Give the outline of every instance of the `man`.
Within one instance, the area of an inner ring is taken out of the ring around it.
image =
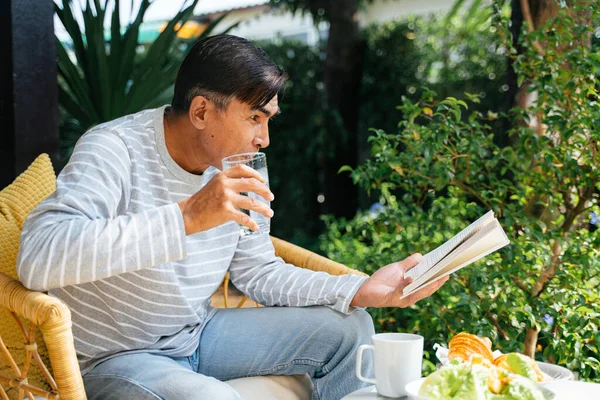
[[[17,268],[24,286],[38,290],[46,290],[66,303],[72,312],[75,344],[89,399],[239,399],[239,395],[222,380],[255,375],[308,373],[314,382],[313,399],[338,399],[362,386],[354,376],[355,351],[360,344],[369,342],[374,329],[368,313],[355,307],[407,306],[436,291],[440,282],[401,301],[404,271],[417,263],[419,254],[381,269],[368,279],[352,275],[336,277],[297,268],[276,258],[268,234],[239,236],[239,223],[255,230],[259,226],[238,208],[253,210],[270,217],[274,214],[267,206],[239,193],[253,191],[272,201],[273,196],[257,172],[242,166],[220,172],[222,158],[236,153],[253,152],[269,146],[268,119],[279,112],[277,95],[287,78],[263,51],[238,36],[218,35],[196,43],[178,72],[172,106],[137,113],[94,127],[80,139],[69,162],[57,179],[57,190],[30,215],[24,227]],[[212,309],[209,300],[229,269],[234,285],[265,306],[289,306],[254,309]]]

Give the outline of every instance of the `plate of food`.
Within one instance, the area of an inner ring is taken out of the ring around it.
[[[550,400],[555,399],[555,394],[552,390],[523,378],[518,378],[505,385],[501,393],[494,393],[487,385],[487,375],[481,373],[476,366],[475,370],[464,371],[454,370],[431,381],[430,377],[439,372],[434,373],[427,378],[422,378],[407,384],[406,391],[412,400],[448,400],[453,399],[468,400]],[[451,371],[453,366],[445,366],[440,371]]]
[[[544,387],[542,383],[562,379],[573,379],[572,373],[564,368],[545,363],[538,363],[526,356],[518,353],[503,354],[497,351],[493,353],[491,341],[487,338],[483,338],[467,333],[460,333],[452,338],[449,343],[449,349],[438,349],[437,355],[443,366],[429,376],[409,383],[406,387],[407,392],[415,399],[440,400],[451,400],[455,399],[470,400],[549,400],[555,397],[553,392],[549,389]]]

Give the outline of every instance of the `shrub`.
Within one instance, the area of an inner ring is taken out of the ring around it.
[[[475,8],[468,18],[457,16],[448,20],[442,17],[414,17],[367,27],[363,32],[367,45],[363,72],[359,118],[360,132],[364,132],[359,139],[339,137],[343,129],[332,130],[326,119],[335,120],[335,115],[328,115],[322,110],[323,98],[323,63],[324,55],[318,46],[313,47],[287,40],[256,43],[289,73],[290,81],[280,101],[282,112],[271,124],[272,141],[270,146],[266,151],[269,157],[271,186],[275,192],[277,200],[273,204],[276,215],[272,222],[273,234],[318,251],[318,237],[324,230],[324,225],[319,219],[318,187],[319,165],[321,160],[340,148],[339,143],[345,140],[359,140],[363,160],[368,156],[368,127],[375,126],[388,131],[395,129],[402,112],[395,107],[402,102],[402,96],[416,97],[416,88],[427,84],[444,94],[465,97],[459,89],[479,94],[484,98],[476,106],[483,111],[493,106],[497,112],[508,108],[502,104],[505,83],[506,57],[497,34],[491,25],[489,9]],[[365,194],[362,200],[363,206],[372,203]]]
[[[379,329],[417,332],[426,336],[426,350],[435,342],[444,343],[460,330],[488,336],[503,351],[535,351],[536,359],[565,365],[587,380],[600,381],[598,288],[600,283],[600,234],[588,230],[590,212],[599,212],[600,172],[597,167],[600,144],[597,82],[600,57],[588,44],[592,29],[589,23],[579,20],[576,15],[592,15],[592,26],[599,26],[600,12],[591,4],[583,2],[573,10],[563,6],[558,16],[540,30],[524,35],[522,55],[508,46],[520,81],[537,93],[539,100],[526,110],[516,108],[507,113],[467,111],[480,100],[476,95],[464,102],[452,97],[439,100],[433,91],[424,90],[418,102],[404,99],[398,133],[389,134],[377,129],[371,140],[371,158],[352,172],[352,178],[368,191],[379,191],[384,208],[379,214],[362,213],[351,221],[326,219],[328,229],[321,246],[328,255],[367,272],[416,251],[430,251],[489,209],[494,209],[511,241],[511,245],[458,273],[435,295],[406,310],[387,309],[371,310]],[[505,148],[495,144],[493,122],[507,118],[513,127],[510,131],[512,143]],[[506,17],[496,13],[497,31],[509,39]],[[534,116],[541,119],[541,129],[532,129],[528,124]],[[546,44],[542,53],[535,49],[534,42]]]
[[[506,52],[491,21],[491,7],[482,8],[475,4],[473,8],[454,14],[424,17],[410,16],[403,20],[371,25],[363,31],[369,48],[366,54],[362,85],[361,128],[366,132],[371,126],[391,132],[397,128],[396,124],[402,115],[396,107],[404,96],[414,100],[418,98],[417,88],[426,85],[444,97],[465,98],[464,92],[479,94],[481,101],[476,107],[480,110],[506,111],[509,107],[504,95],[508,88],[506,82],[507,61]]]

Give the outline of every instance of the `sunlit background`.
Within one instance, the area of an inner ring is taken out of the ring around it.
[[[428,253],[490,209],[495,211],[512,244],[459,272],[435,295],[408,309],[370,309],[378,331],[418,332],[426,337],[425,373],[436,369],[432,346],[463,330],[489,337],[504,351],[521,351],[543,361],[566,366],[583,380],[600,381],[599,293],[600,283],[600,172],[598,168],[600,112],[600,12],[595,1],[479,0],[340,0],[200,1],[191,9],[192,1],[122,1],[118,17],[111,8],[114,1],[72,0],[69,7],[58,1],[55,18],[56,50],[46,51],[44,91],[32,97],[27,90],[13,91],[20,100],[41,99],[55,87],[54,65],[58,66],[58,101],[34,111],[46,111],[44,122],[49,125],[58,109],[60,156],[52,154],[58,170],[67,162],[76,141],[91,127],[122,116],[170,103],[179,65],[196,39],[225,32],[245,37],[267,52],[290,76],[280,99],[281,113],[270,124],[271,145],[266,149],[271,187],[276,197],[270,233],[367,273],[414,252]],[[13,138],[21,139],[31,116],[13,129]],[[44,133],[44,127],[35,126],[28,137]],[[19,49],[30,61],[37,62],[39,57]],[[148,5],[140,20],[135,19],[142,5]],[[30,154],[48,151],[31,145]],[[29,63],[16,64],[26,73]],[[36,81],[25,89],[39,89]]]
[[[200,0],[194,10],[194,17],[186,24],[190,27],[181,32],[181,37],[190,38],[201,33],[210,22],[227,12],[227,16],[222,22],[222,26],[230,26],[238,22],[240,24],[229,33],[254,40],[266,40],[278,37],[299,40],[308,44],[314,44],[321,38],[327,37],[328,23],[319,24],[316,28],[310,14],[293,13],[278,6],[267,0]],[[360,25],[365,26],[371,23],[390,21],[410,15],[424,15],[430,13],[438,13],[450,10],[454,2],[450,0],[431,0],[427,1],[409,0],[376,0],[366,4],[359,14]],[[190,2],[179,0],[155,0],[147,10],[140,34],[140,40],[145,43],[153,41],[171,18]],[[139,8],[140,0],[120,2],[121,23],[128,23],[132,17],[132,5],[134,11]],[[68,35],[56,17],[56,33],[62,39],[68,42]],[[107,15],[112,12],[112,5],[108,4]],[[75,0],[83,4],[86,0]]]

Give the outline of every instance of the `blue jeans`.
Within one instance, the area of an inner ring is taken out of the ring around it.
[[[175,358],[148,353],[126,354],[108,360],[98,365],[84,376],[84,383],[89,400],[125,399],[130,400],[162,399],[169,400],[208,399],[240,400],[238,393],[222,381],[242,377],[266,375],[288,375],[308,373],[314,385],[312,398],[337,400],[366,385],[355,377],[356,349],[362,344],[369,343],[374,330],[371,317],[364,310],[358,310],[347,316],[325,307],[290,308],[284,307],[266,307],[268,308],[219,309],[203,330],[198,348],[191,356]],[[366,376],[373,376],[371,359],[366,357],[362,372]]]

